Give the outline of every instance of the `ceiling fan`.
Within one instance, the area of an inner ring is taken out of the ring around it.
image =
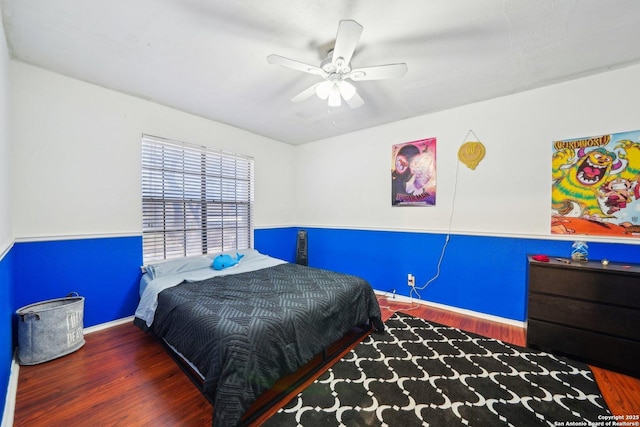
[[[340,107],[343,98],[350,108],[357,108],[363,105],[364,101],[358,94],[355,86],[346,80],[358,81],[390,79],[403,76],[408,70],[406,63],[398,63],[351,69],[350,62],[363,29],[360,24],[352,20],[340,20],[334,47],[328,51],[326,58],[321,63],[319,67],[310,65],[274,54],[267,57],[269,63],[315,75],[321,76],[324,80],[311,86],[292,98],[292,102],[300,102],[309,98],[315,94],[320,98],[328,101],[328,105],[332,107]]]

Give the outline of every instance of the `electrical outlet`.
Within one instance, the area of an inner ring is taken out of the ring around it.
[[[414,287],[415,285],[415,278],[410,272],[407,277],[407,283],[409,287]]]

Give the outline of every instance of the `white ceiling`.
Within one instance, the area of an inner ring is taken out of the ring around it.
[[[1,0],[6,37],[11,58],[87,82],[152,101],[294,145],[301,144],[349,132],[637,63],[640,59],[640,1],[634,0],[255,0]],[[366,105],[352,111],[346,106],[331,109],[315,96],[301,103],[291,103],[290,98],[318,81],[320,77],[268,64],[266,57],[273,53],[314,65],[320,65],[319,47],[334,41],[340,19],[354,19],[365,27],[351,62],[353,68],[406,61],[409,72],[398,80],[354,82]]]

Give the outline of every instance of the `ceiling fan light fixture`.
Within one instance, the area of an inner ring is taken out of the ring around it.
[[[331,88],[328,98],[328,105],[331,107],[339,107],[341,104],[341,96],[340,91],[337,85],[335,83]]]
[[[325,81],[318,84],[315,89],[316,95],[321,99],[325,100],[329,97],[333,83],[329,81]]]
[[[356,91],[356,90],[355,86],[346,81],[343,80],[338,83],[337,83],[340,93],[345,100],[350,100],[355,95]]]

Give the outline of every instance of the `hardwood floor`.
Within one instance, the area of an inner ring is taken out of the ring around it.
[[[132,324],[125,324],[86,335],[86,346],[74,353],[40,365],[20,367],[14,422],[16,427],[61,426],[211,426],[211,406],[154,338],[140,330]],[[522,346],[525,342],[525,331],[521,328],[488,321],[416,304],[411,305],[379,297],[384,321],[397,310],[411,315]],[[594,375],[606,401],[614,415],[640,415],[640,379],[593,367]]]
[[[168,355],[156,339],[142,331],[132,324],[125,324],[86,335],[86,345],[76,352],[58,359],[38,365],[20,367],[14,422],[15,426],[211,426],[211,406]]]

